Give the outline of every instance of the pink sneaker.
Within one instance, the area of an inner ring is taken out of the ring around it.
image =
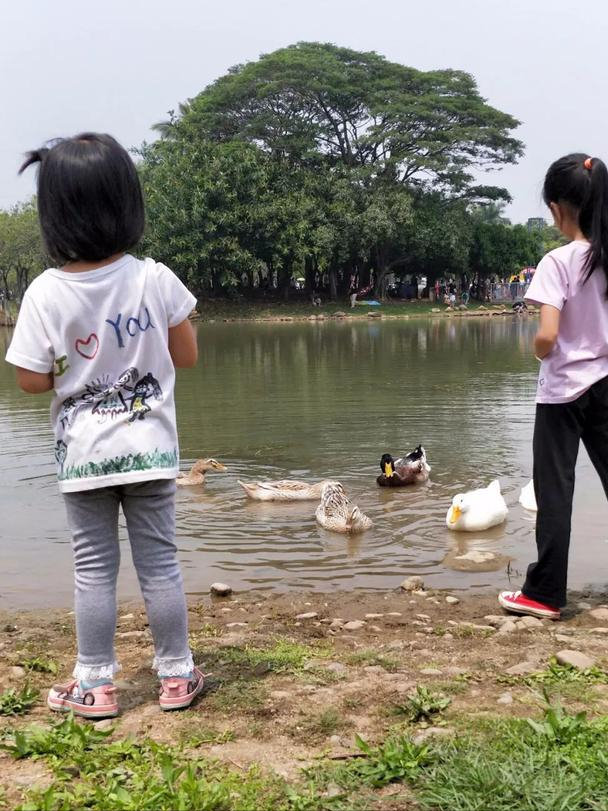
[[[197,696],[202,690],[204,686],[204,676],[197,668],[193,668],[193,678],[168,677],[161,680],[159,702],[161,710],[166,711],[188,708]]]
[[[87,718],[100,718],[117,717],[119,710],[116,698],[116,689],[113,684],[106,684],[85,690],[81,688],[78,679],[68,683],[54,685],[49,692],[47,702],[50,709],[54,711],[65,712],[73,711],[75,715]]]
[[[560,620],[560,610],[538,602],[527,597],[520,591],[504,591],[499,594],[498,599],[501,606],[508,611],[514,613],[527,615],[554,620]]]

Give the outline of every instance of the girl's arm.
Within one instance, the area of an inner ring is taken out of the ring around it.
[[[186,319],[174,327],[168,329],[168,346],[171,357],[176,368],[191,368],[196,365],[198,358],[198,350],[195,331],[190,321]]]
[[[54,377],[52,372],[44,373],[35,372],[21,367],[16,367],[17,384],[20,389],[25,392],[35,394],[44,393],[53,390],[54,386]]]
[[[557,340],[560,320],[560,310],[552,305],[542,304],[540,310],[540,325],[537,333],[535,339],[534,347],[537,358],[542,359],[548,355],[554,347]]]

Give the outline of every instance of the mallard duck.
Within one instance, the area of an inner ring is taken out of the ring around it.
[[[455,531],[482,531],[502,523],[507,519],[508,509],[501,492],[499,480],[495,480],[486,488],[476,490],[455,496],[446,517],[446,523],[448,528]]]
[[[380,463],[382,473],[377,479],[378,485],[382,487],[399,487],[417,483],[426,482],[429,478],[431,468],[427,462],[425,450],[421,444],[410,453],[396,460],[388,453],[383,454]]]
[[[343,487],[339,482],[328,481],[323,484],[321,495],[321,502],[315,513],[317,522],[326,529],[337,532],[346,533],[359,533],[369,529],[372,525],[371,519],[361,512],[358,506],[352,504],[346,495]]]
[[[175,481],[178,486],[192,486],[204,484],[205,478],[205,474],[210,471],[226,472],[226,468],[223,464],[212,458],[196,460],[188,474],[180,473]]]
[[[319,499],[325,482],[311,483],[293,480],[265,481],[259,481],[247,483],[238,480],[238,484],[243,488],[249,498],[260,501],[292,501],[315,500]]]
[[[521,491],[519,502],[526,510],[533,512],[537,512],[537,505],[533,480],[531,480]]]

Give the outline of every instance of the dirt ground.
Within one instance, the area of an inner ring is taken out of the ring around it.
[[[418,684],[450,697],[452,702],[444,717],[449,731],[473,717],[534,714],[538,699],[523,676],[547,667],[553,655],[565,648],[585,653],[600,668],[607,663],[608,608],[603,622],[597,599],[575,596],[563,621],[507,624],[493,594],[452,597],[448,592],[395,591],[279,595],[250,593],[223,598],[210,598],[190,605],[191,638],[196,661],[208,676],[206,692],[189,711],[162,714],[156,701],[157,685],[150,667],[153,650],[141,604],[121,605],[117,634],[117,653],[123,669],[117,678],[122,712],[112,737],[145,736],[164,742],[194,741],[203,753],[242,769],[255,762],[268,766],[290,779],[322,752],[336,760],[352,752],[355,732],[371,741],[381,739],[398,720],[399,709]],[[70,678],[75,643],[72,611],[0,613],[0,691],[29,682],[43,691],[52,682]],[[42,766],[34,761],[14,761],[0,752],[0,783],[10,792],[48,779]],[[608,713],[608,684],[581,687],[574,685],[569,706],[582,705],[593,713]],[[52,720],[42,700],[25,716],[0,718],[0,730]],[[36,656],[58,664],[58,675],[23,670],[23,664]]]

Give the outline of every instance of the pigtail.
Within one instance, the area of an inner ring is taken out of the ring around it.
[[[39,149],[30,151],[26,154],[26,158],[20,168],[18,172],[19,176],[21,174],[30,166],[37,163],[42,163],[49,151],[49,148],[41,148]]]
[[[585,169],[589,174],[589,180],[588,193],[579,213],[579,222],[581,229],[590,242],[590,246],[584,266],[587,279],[598,268],[602,268],[608,282],[608,170],[603,161],[597,158],[590,158],[585,161]]]

